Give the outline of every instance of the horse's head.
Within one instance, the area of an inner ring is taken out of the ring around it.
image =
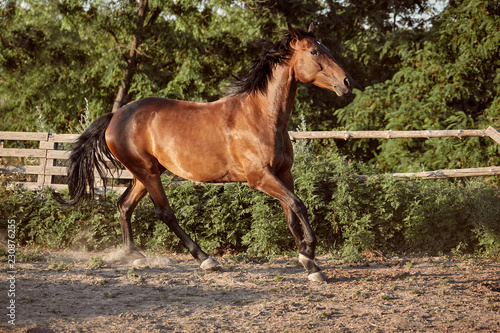
[[[308,33],[294,28],[289,25],[288,28],[292,40],[289,45],[295,50],[290,62],[294,67],[295,75],[298,80],[305,83],[311,83],[319,87],[332,90],[339,96],[343,96],[352,92],[353,86],[353,81],[350,76],[333,57],[328,48],[318,41],[314,34],[315,29],[312,23],[309,27]]]

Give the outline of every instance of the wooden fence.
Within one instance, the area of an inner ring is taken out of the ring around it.
[[[5,175],[5,180],[10,185],[22,184],[24,188],[38,190],[48,187],[60,190],[68,187],[62,181],[68,169],[60,164],[69,158],[70,151],[63,150],[64,144],[71,144],[78,138],[78,134],[55,134],[31,132],[0,132],[0,173]],[[500,133],[491,126],[484,130],[439,130],[417,131],[340,131],[318,132],[289,132],[290,138],[294,140],[303,139],[359,139],[363,138],[382,139],[410,138],[467,137],[489,137],[500,145]],[[493,167],[430,171],[415,173],[394,173],[390,175],[397,177],[419,177],[429,179],[496,175],[500,175],[500,166],[491,166]],[[38,142],[38,149],[10,148],[4,148],[5,141],[33,141]],[[128,170],[116,170],[108,177],[120,180],[132,180],[132,175]],[[36,176],[36,181],[11,181],[8,176],[14,175],[32,175]],[[96,171],[96,180],[95,187],[98,192],[102,192],[104,188],[102,181]],[[4,164],[6,158],[15,159],[23,164]],[[125,186],[107,187],[119,193],[125,191]],[[359,176],[360,181],[370,176]]]
[[[70,154],[70,150],[62,150],[64,144],[71,144],[75,142],[79,135],[77,134],[55,134],[32,132],[0,132],[0,173],[5,174],[12,174],[35,175],[37,179],[36,181],[6,181],[10,185],[22,184],[24,188],[28,189],[39,190],[48,187],[58,190],[67,188],[67,184],[61,183],[56,183],[57,176],[67,176],[67,167],[59,165],[58,161],[64,161],[68,159]],[[38,149],[9,148],[5,148],[5,141],[35,141],[39,142]],[[132,179],[132,174],[126,170],[114,170],[113,174],[109,174],[109,178],[128,180]],[[94,185],[98,193],[103,191],[104,185],[96,170],[96,181]],[[23,164],[3,164],[5,157],[12,157],[19,158]],[[126,187],[122,186],[117,186],[112,188],[118,193],[122,193]]]

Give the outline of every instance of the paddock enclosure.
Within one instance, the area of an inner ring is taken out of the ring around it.
[[[67,188],[66,184],[62,181],[62,177],[67,175],[67,169],[64,163],[69,157],[71,145],[78,138],[79,134],[57,134],[37,132],[0,132],[0,173],[7,176],[18,175],[29,175],[31,179],[7,181],[10,185],[21,184],[27,189],[40,190],[47,187],[59,190]],[[335,139],[340,140],[375,139],[424,138],[455,137],[466,140],[467,137],[490,137],[493,144],[500,143],[500,133],[492,127],[482,130],[433,130],[411,131],[321,131],[301,132],[289,131],[289,135],[292,140],[317,139]],[[489,167],[443,170],[426,171],[415,173],[396,173],[391,175],[397,177],[418,177],[429,179],[460,177],[487,176],[500,174],[500,166],[489,166]],[[113,173],[107,175],[111,178],[124,181],[122,186],[107,187],[108,190],[112,190],[118,193],[125,191],[127,181],[132,180],[132,175],[129,171],[116,169]],[[96,193],[102,193],[104,189],[103,183],[96,171]],[[35,148],[22,148],[25,142],[36,142]],[[17,148],[4,148],[6,142],[17,142]]]
[[[331,255],[322,255],[317,258],[329,278],[325,283],[314,283],[304,279],[304,270],[296,258],[284,256],[259,257],[243,254],[218,256],[221,266],[217,271],[204,271],[186,254],[147,254],[148,266],[136,267],[113,261],[113,251],[83,252],[52,250],[42,251],[33,259],[19,259],[16,263],[16,324],[14,328],[4,320],[0,324],[0,331],[29,332],[105,331],[114,332],[303,332],[379,332],[412,331],[416,332],[459,331],[491,332],[500,330],[500,267],[497,260],[481,258],[474,255],[429,257],[385,257],[375,252],[366,252],[359,264],[343,263],[342,258]],[[71,144],[79,135],[67,134],[0,132],[2,162],[0,169],[8,186],[23,184],[28,189],[39,190],[47,187],[59,190],[67,187],[62,176],[66,175],[65,161],[68,157]],[[346,132],[288,132],[292,140],[327,138],[346,140],[371,137],[389,139],[404,137],[433,137],[454,136],[466,140],[470,136],[489,137],[498,142],[499,133],[491,127],[486,130]],[[493,175],[500,173],[499,166],[472,169],[427,171],[415,174],[394,174],[395,177],[422,177],[427,179]],[[115,170],[112,176],[125,183],[132,178],[128,170]],[[102,257],[104,265],[96,268],[89,265],[92,257]],[[115,185],[106,189],[122,193],[126,185]],[[1,283],[0,293],[7,295],[8,283]],[[8,281],[9,273],[1,271],[0,281]],[[96,193],[105,190],[101,182],[96,184]],[[23,148],[26,142],[32,142],[36,148]],[[27,253],[31,249],[19,249]]]

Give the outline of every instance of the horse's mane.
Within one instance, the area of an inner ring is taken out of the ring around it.
[[[288,60],[293,54],[293,50],[290,45],[293,37],[287,29],[281,32],[285,36],[281,41],[276,43],[266,40],[260,40],[264,45],[265,50],[260,57],[256,60],[248,73],[242,78],[235,77],[232,86],[229,91],[233,95],[248,95],[256,92],[265,93],[274,68],[278,65]],[[316,37],[313,33],[307,32],[301,29],[295,29],[299,36],[304,37]]]

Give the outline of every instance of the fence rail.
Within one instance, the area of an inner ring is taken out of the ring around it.
[[[292,140],[303,139],[342,139],[346,140],[351,139],[386,139],[409,138],[423,138],[427,139],[431,138],[452,137],[462,138],[465,137],[490,137],[498,143],[500,144],[500,133],[491,126],[483,130],[434,130],[412,131],[328,131],[300,132],[289,131],[289,135]]]
[[[63,144],[70,144],[76,141],[78,134],[55,134],[32,132],[0,132],[0,174],[15,174],[36,175],[37,182],[23,181],[19,182],[13,181],[7,182],[11,185],[22,184],[24,188],[38,190],[48,187],[58,190],[68,187],[63,183],[55,183],[56,176],[66,176],[67,170],[65,166],[58,166],[57,161],[63,161],[69,158],[70,151],[61,149]],[[456,137],[460,138],[469,137],[489,137],[500,145],[500,133],[492,127],[482,130],[437,130],[415,131],[360,131],[296,132],[290,131],[289,135],[292,140],[309,139],[368,139],[429,138]],[[441,170],[412,173],[392,173],[393,177],[418,177],[429,179],[496,175],[500,175],[500,166],[489,166],[491,167],[448,170]],[[38,141],[38,149],[4,148],[4,141]],[[115,169],[109,178],[124,180],[129,180],[133,178],[132,174],[128,171]],[[104,191],[104,184],[96,171],[96,179],[95,187],[98,193]],[[4,164],[4,158],[19,158],[23,164]],[[113,186],[113,190],[119,193],[125,191],[125,186]],[[368,176],[364,175],[357,178],[364,181]]]
[[[75,142],[79,136],[78,134],[55,134],[32,132],[0,132],[0,173],[5,174],[14,174],[37,175],[37,182],[21,181],[10,181],[8,185],[14,185],[21,184],[27,189],[39,190],[48,187],[58,190],[67,188],[67,184],[61,183],[55,183],[56,176],[67,176],[67,167],[63,166],[58,166],[57,160],[68,160],[71,151],[61,149],[61,144],[71,144]],[[5,141],[39,141],[38,149],[4,148]],[[108,175],[109,178],[122,179],[132,179],[133,177],[129,171],[115,169],[113,173]],[[7,165],[2,162],[5,157],[14,157],[21,158],[24,164]],[[96,181],[94,185],[98,193],[105,189],[103,182],[96,171]],[[119,193],[125,190],[125,186],[116,186],[112,188]],[[28,160],[28,158],[35,159],[39,159],[39,161]]]

